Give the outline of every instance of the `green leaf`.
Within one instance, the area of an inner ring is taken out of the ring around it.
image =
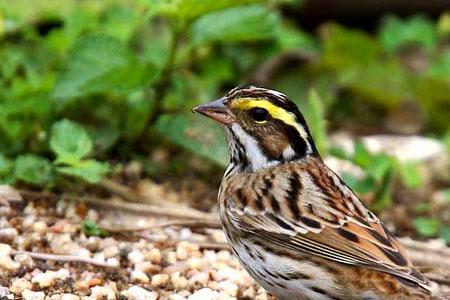
[[[351,159],[345,150],[341,147],[334,145],[329,148],[329,154],[335,157],[346,160],[351,160]]]
[[[99,227],[94,221],[89,220],[85,220],[82,224],[82,230],[88,237],[91,236],[106,237],[110,234],[105,230],[100,228]]]
[[[447,244],[450,244],[450,226],[444,226],[440,229],[439,233],[439,237],[444,240]]]
[[[85,180],[90,183],[97,183],[102,180],[103,177],[108,173],[109,169],[109,165],[106,163],[102,163],[95,160],[85,160],[76,164],[68,166],[59,166],[56,170],[61,173],[77,177]]]
[[[50,148],[57,154],[57,163],[72,163],[80,160],[90,153],[93,145],[90,137],[82,126],[74,122],[65,119],[54,124],[52,127],[50,142]]]
[[[398,168],[402,181],[407,187],[411,188],[415,188],[419,187],[422,182],[422,177],[418,167],[416,164],[409,162],[404,162],[406,163],[401,163]]]
[[[436,46],[438,42],[438,35],[436,27],[432,21],[421,15],[410,17],[410,18],[404,21],[394,16],[389,16],[384,20],[379,33],[379,38],[381,43],[386,51],[392,52],[409,45],[417,45],[431,48]]]
[[[377,212],[384,210],[392,205],[392,198],[391,196],[393,180],[394,171],[392,168],[388,168],[380,182],[376,188],[375,192],[374,201],[372,205],[372,209]]]
[[[418,233],[426,237],[432,237],[437,235],[439,231],[441,225],[439,220],[435,218],[423,217],[418,217],[413,222],[416,229]]]
[[[309,96],[308,107],[305,111],[305,117],[311,130],[316,145],[319,151],[322,155],[326,154],[328,150],[327,137],[325,115],[325,109],[323,104],[316,90],[312,89],[309,92]]]
[[[427,75],[437,78],[442,78],[442,80],[446,80],[446,81],[450,82],[450,50],[447,50],[440,54],[429,67],[427,71]]]
[[[53,179],[52,165],[47,159],[31,154],[18,156],[15,162],[15,166],[14,173],[16,178],[22,181],[33,184],[38,185],[43,185],[49,182]]]
[[[161,15],[176,17],[186,22],[188,22],[208,13],[225,9],[230,7],[242,5],[259,2],[263,2],[260,0],[218,0],[214,1],[208,0],[142,0],[140,1],[146,3],[149,8],[149,12],[150,16]]]
[[[366,170],[378,181],[376,182],[381,182],[387,172],[389,172],[393,170],[395,164],[395,160],[390,156],[386,154],[377,154],[372,156],[370,165],[368,166],[367,166]]]
[[[14,182],[13,173],[12,175],[13,164],[11,160],[7,159],[4,155],[0,153],[0,184],[11,184]]]
[[[180,114],[178,115],[164,115],[160,117],[156,125],[157,130],[175,144],[184,147],[192,152],[205,157],[223,166],[227,164],[227,156],[228,158],[227,147],[221,127],[212,121],[198,115],[186,114]]]
[[[219,11],[231,7],[235,6],[248,4],[252,3],[261,2],[261,0],[219,0],[215,1],[205,0],[179,0],[177,9],[178,9],[177,13],[182,19],[186,20],[190,20],[214,11]]]
[[[73,46],[69,54],[67,69],[59,76],[53,92],[54,97],[61,99],[83,96],[90,93],[103,92],[128,92],[144,84],[145,80],[153,77],[154,73],[150,70],[144,69],[130,50],[118,39],[105,35],[98,34],[96,35],[89,35],[82,38]]]
[[[366,168],[371,165],[372,161],[372,155],[361,141],[357,141],[354,146],[354,151],[353,162],[364,169],[368,169]]]
[[[211,13],[200,18],[193,24],[192,33],[192,37],[193,43],[197,45],[208,42],[217,41],[221,42],[252,41],[269,39],[275,36],[276,30],[279,24],[279,20],[277,15],[262,6],[256,5],[250,6],[234,7],[225,10]]]

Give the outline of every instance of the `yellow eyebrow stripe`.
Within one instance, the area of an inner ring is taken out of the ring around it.
[[[266,109],[270,113],[271,117],[282,121],[286,124],[290,125],[297,129],[302,138],[306,140],[308,137],[306,132],[303,127],[296,122],[296,117],[293,113],[289,112],[282,108],[275,105],[271,101],[264,99],[244,98],[240,98],[232,101],[232,107],[242,109],[249,109],[257,107]]]

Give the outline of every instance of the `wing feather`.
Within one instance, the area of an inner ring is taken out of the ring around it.
[[[235,205],[229,208],[229,221],[242,232],[246,232],[250,238],[262,244],[269,243],[271,247],[310,254],[341,263],[365,267],[394,275],[402,282],[429,290],[428,280],[413,268],[410,260],[401,245],[376,216],[367,209],[347,186],[331,171],[324,165],[313,167],[307,166],[302,169],[298,166],[271,174],[273,188],[269,191],[278,203],[274,212],[269,203],[263,207],[250,204],[246,206]],[[255,182],[264,181],[255,174],[252,182],[246,182],[252,189],[239,188],[241,195],[244,189],[247,204],[256,198],[255,193],[261,195]],[[300,193],[297,186],[294,194],[297,198],[293,200],[289,188],[289,182],[295,182],[302,184]],[[234,203],[244,203],[235,198]],[[298,176],[294,181],[292,176]],[[246,181],[239,179],[241,183]]]

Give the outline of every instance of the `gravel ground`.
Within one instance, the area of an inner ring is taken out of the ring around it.
[[[125,209],[131,205],[122,202],[114,204],[117,199],[102,200],[94,206],[95,201],[65,201],[45,194],[34,193],[23,198],[9,187],[0,186],[0,299],[56,300],[89,299],[126,299],[215,300],[236,299],[275,300],[246,273],[228,250],[223,231],[216,229],[207,229],[202,226],[174,227],[160,226],[174,220],[153,216],[135,209]],[[411,250],[417,261],[441,260],[441,267],[437,266],[434,273],[427,273],[435,282],[439,283],[445,299],[450,295],[449,281],[450,271],[440,257],[448,257],[450,251],[439,241],[428,242],[426,247],[435,245],[424,252]],[[103,228],[109,228],[110,235],[106,237],[87,236],[82,229],[83,220],[89,220]],[[150,229],[145,231],[129,230],[136,227]],[[189,208],[180,210],[188,215]]]
[[[172,228],[158,229],[142,233],[146,238],[136,237],[134,233],[123,233],[103,238],[95,236],[88,237],[82,232],[80,224],[86,218],[101,224],[109,221],[132,222],[136,225],[147,225],[157,221],[147,217],[125,216],[119,212],[99,211],[87,208],[84,204],[61,201],[27,200],[10,205],[4,200],[0,209],[0,299],[26,299],[30,300],[51,299],[166,299],[177,300],[188,299],[192,300],[209,299],[244,299],[273,300],[241,267],[228,250],[203,250],[199,245],[185,240],[224,242],[224,236],[220,230],[206,229],[193,230],[186,228],[176,230]],[[72,256],[82,257],[88,261],[82,262],[71,261],[67,262],[37,259],[35,253],[58,254],[58,259],[62,258],[71,260]],[[27,250],[34,253],[21,253]]]

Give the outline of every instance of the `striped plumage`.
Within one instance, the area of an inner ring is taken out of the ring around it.
[[[235,254],[248,272],[255,280],[281,300],[294,299],[312,299],[316,300],[341,299],[431,299],[431,288],[427,279],[413,267],[404,249],[378,218],[364,206],[350,188],[324,164],[317,151],[305,121],[295,104],[284,95],[276,91],[250,86],[236,88],[219,100],[199,106],[195,110],[225,125],[230,151],[230,163],[225,173],[219,193],[220,215],[224,230]]]

